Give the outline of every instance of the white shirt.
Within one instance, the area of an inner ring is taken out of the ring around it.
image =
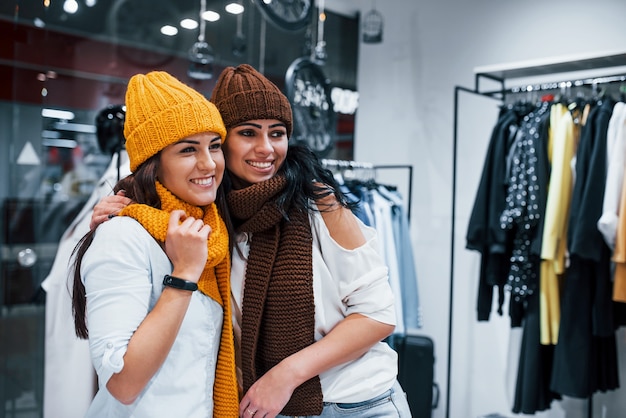
[[[344,249],[332,239],[320,213],[316,213],[310,216],[313,239],[313,280],[315,304],[315,337],[316,341],[323,337],[348,315],[358,313],[383,323],[395,325],[396,319],[393,294],[388,280],[388,269],[379,253],[379,247],[375,230],[358,221],[367,242],[362,246],[353,250]],[[366,353],[357,359],[329,370],[320,375],[324,402],[350,403],[364,401],[378,395],[391,388],[397,378],[397,353],[384,342],[378,342]],[[245,234],[238,234],[237,243],[243,254],[243,259],[236,250],[232,253],[231,289],[233,300],[233,321],[237,351],[240,352],[241,314],[246,265],[249,251],[249,237]]]
[[[137,221],[128,217],[116,217],[99,226],[93,242],[84,256],[81,271],[86,290],[89,339],[92,361],[99,378],[99,390],[85,417],[144,417],[149,418],[168,417],[211,417],[213,412],[213,386],[224,311],[216,301],[198,291],[194,292],[176,339],[164,363],[133,404],[127,406],[117,401],[106,389],[106,384],[113,374],[122,370],[124,363],[123,357],[131,337],[144,318],[152,310],[162,291],[162,277],[172,271],[171,263],[161,247]]]

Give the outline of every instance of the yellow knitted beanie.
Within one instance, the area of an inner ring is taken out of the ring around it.
[[[154,71],[146,74],[137,74],[130,79],[126,94],[126,116],[124,130],[131,171],[135,171],[139,165],[160,151],[167,146],[176,142],[183,138],[204,132],[216,132],[225,140],[226,130],[221,116],[214,104],[208,101],[204,96],[194,89],[186,85],[166,72],[160,71]]]

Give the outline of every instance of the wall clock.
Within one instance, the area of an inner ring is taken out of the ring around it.
[[[274,24],[282,29],[292,31],[301,29],[310,24],[313,8],[312,0],[254,0],[264,16]]]
[[[331,98],[330,84],[321,67],[307,58],[297,58],[289,67],[286,73],[286,84],[287,96],[292,106],[294,122],[294,131],[291,138],[297,142],[306,143],[319,157],[325,157],[333,148],[335,144],[336,119]]]

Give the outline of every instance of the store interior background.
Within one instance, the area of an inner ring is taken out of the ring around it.
[[[340,29],[325,36],[329,51],[338,43],[351,42],[354,47],[355,70],[349,75],[333,69],[329,59],[328,65],[330,81],[359,92],[359,106],[355,115],[346,117],[347,124],[353,123],[353,132],[346,139],[351,149],[336,156],[376,164],[405,164],[413,166],[411,213],[411,229],[424,327],[413,332],[431,337],[435,343],[435,380],[439,387],[439,402],[432,417],[475,418],[497,413],[511,418],[512,368],[518,360],[509,356],[512,346],[519,342],[519,333],[510,329],[507,316],[492,315],[490,322],[476,322],[475,307],[479,262],[478,254],[465,250],[465,232],[479,179],[491,130],[496,120],[499,101],[462,94],[458,104],[458,150],[454,240],[452,242],[453,148],[456,86],[474,86],[474,68],[490,65],[507,64],[626,52],[626,3],[620,0],[553,0],[549,2],[534,0],[522,2],[487,0],[461,1],[441,0],[325,0],[328,10],[348,19],[357,18],[374,8],[384,17],[383,40],[377,44],[364,44],[358,31],[353,31],[355,38],[346,41]],[[15,164],[25,137],[40,134],[41,122],[40,108],[10,102],[0,102],[0,179],[0,198],[21,193],[20,182],[27,173]],[[593,414],[589,416],[587,400],[571,399],[553,403],[551,409],[534,415],[549,418],[617,417],[626,414],[626,390],[622,389],[593,396]],[[11,329],[3,322],[1,347],[3,358],[11,354],[12,338],[37,339],[43,330],[29,328]],[[617,333],[622,387],[625,379],[626,336],[621,328]],[[4,72],[3,91],[27,88],[17,83],[12,71]],[[406,187],[406,179],[403,173],[385,173],[384,181]],[[581,72],[594,75],[626,73],[626,67]],[[291,62],[301,52],[285,47],[279,62]],[[9,44],[3,39],[2,68],[11,67]],[[451,363],[448,359],[449,311],[453,313]],[[7,393],[11,384],[0,377],[0,397]],[[105,102],[86,109],[85,117],[92,117]],[[279,80],[286,64],[277,64],[273,79]],[[547,81],[560,81],[564,76],[550,74],[543,77]],[[254,56],[249,63],[259,66],[258,56]],[[8,272],[3,251],[3,271]],[[259,34],[248,34],[250,43]],[[81,91],[71,91],[71,95],[80,96]],[[42,361],[26,357],[22,361]],[[124,76],[111,80],[120,83]],[[450,264],[454,254],[454,272]],[[448,309],[452,293],[453,307]],[[267,72],[274,68],[267,62]],[[0,418],[5,409],[0,404]],[[11,31],[2,38],[10,39]],[[28,126],[24,119],[34,121]]]

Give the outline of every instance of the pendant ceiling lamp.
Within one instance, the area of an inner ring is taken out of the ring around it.
[[[242,25],[243,13],[239,13],[237,16],[237,24],[236,33],[232,41],[232,52],[234,56],[240,57],[244,56],[247,49],[247,41],[242,29]]]
[[[314,62],[320,65],[325,64],[328,57],[326,50],[326,44],[324,40],[324,23],[326,19],[324,0],[319,0],[317,23],[317,43],[313,51],[312,57]]]
[[[196,41],[190,49],[188,57],[190,62],[188,69],[188,76],[194,79],[203,80],[207,80],[213,78],[213,64],[215,57],[212,47],[205,41],[205,30],[206,22],[203,17],[203,15],[206,10],[206,0],[201,0],[201,7],[199,16],[200,24],[200,30],[197,43]]]

